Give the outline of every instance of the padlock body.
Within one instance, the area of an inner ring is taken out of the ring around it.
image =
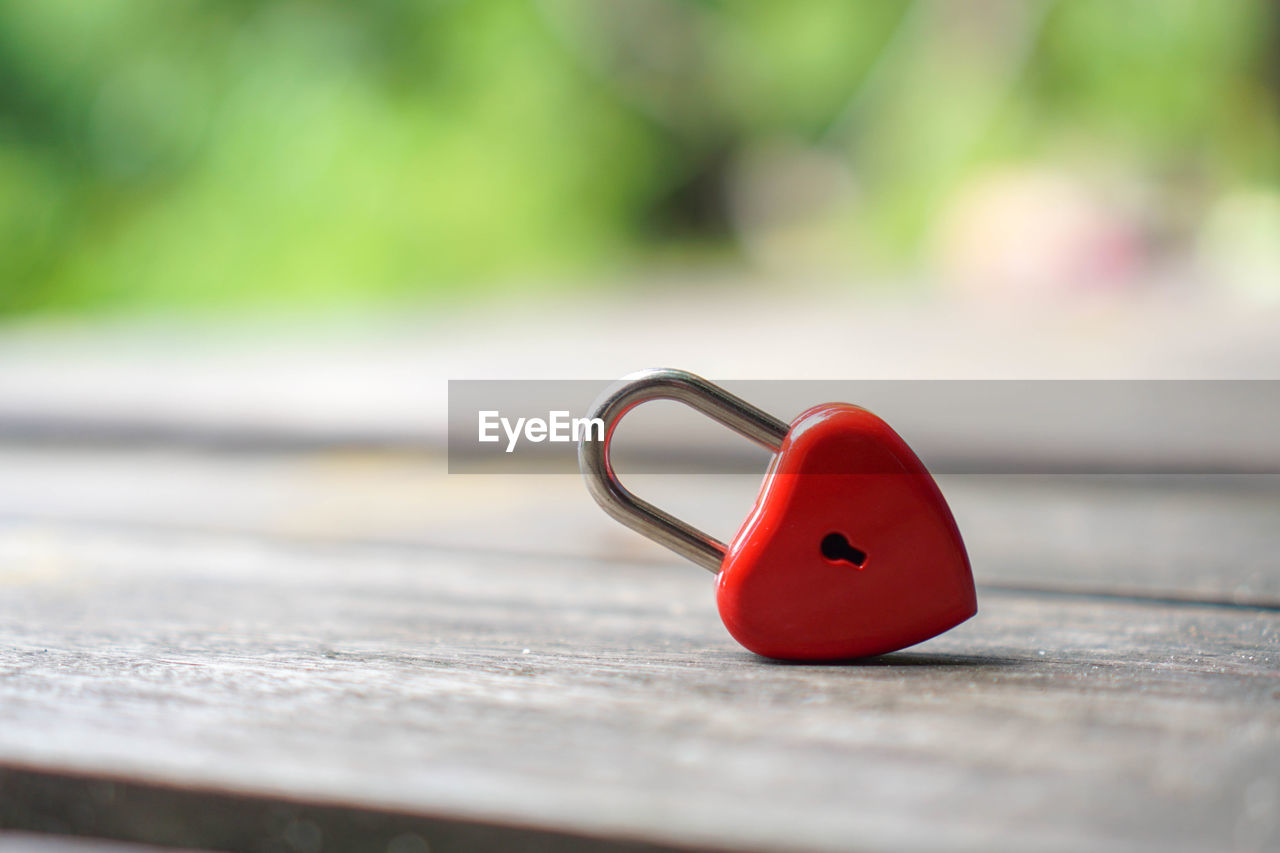
[[[768,472],[753,511],[729,545],[717,581],[717,604],[726,628],[745,648],[767,657],[795,660],[837,660],[879,655],[922,642],[957,625],[977,613],[976,596],[970,565],[957,525],[932,476],[910,448],[883,420],[863,408],[846,404],[826,404],[808,410],[794,421]]]

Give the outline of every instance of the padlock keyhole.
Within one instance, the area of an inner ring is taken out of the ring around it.
[[[853,546],[843,534],[834,532],[825,536],[821,543],[821,554],[830,561],[848,563],[861,570],[867,558],[867,553]]]

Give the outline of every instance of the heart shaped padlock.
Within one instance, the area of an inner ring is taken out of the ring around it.
[[[593,497],[615,519],[717,574],[717,604],[727,630],[747,649],[768,657],[795,660],[838,660],[882,654],[913,645],[950,629],[976,613],[976,593],[964,545],[949,508],[928,471],[903,440],[881,419],[856,405],[826,404],[809,409],[788,425],[692,373],[659,368],[627,376],[601,396],[590,416],[604,421],[604,440],[580,442],[579,461]],[[632,407],[651,399],[679,400],[776,453],[752,512],[728,546],[633,495],[615,478],[608,450],[617,421]]]

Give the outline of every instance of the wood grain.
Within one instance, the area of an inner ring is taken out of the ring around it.
[[[1267,609],[985,590],[977,619],[914,650],[853,665],[803,666],[771,663],[739,650],[718,625],[707,575],[691,568],[561,556],[377,545],[285,544],[268,538],[9,522],[0,535],[0,762],[52,772],[107,774],[150,785],[195,788],[572,833],[591,838],[750,849],[1268,849],[1280,840],[1280,613]]]
[[[177,848],[160,848],[149,844],[143,845],[104,840],[79,836],[58,835],[50,833],[6,832],[0,830],[0,849],[6,853],[183,853]],[[0,768],[0,774],[6,772]]]
[[[260,453],[117,447],[44,449],[0,448],[0,518],[229,532],[325,542],[381,542],[472,550],[681,564],[675,556],[609,520],[592,502],[578,477],[566,475],[449,476],[440,455],[372,451]],[[1280,476],[1218,477],[1108,477],[952,476],[939,479],[963,532],[979,582],[1003,586],[1280,606]],[[760,477],[725,475],[694,477],[645,475],[624,477],[634,490],[723,539],[730,538],[754,502]]]

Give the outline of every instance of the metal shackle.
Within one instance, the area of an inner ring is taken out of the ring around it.
[[[600,441],[589,440],[589,432],[579,441],[578,454],[580,467],[591,495],[608,514],[621,523],[714,573],[719,572],[726,550],[725,544],[635,495],[620,483],[612,467],[610,449],[614,428],[623,415],[641,403],[659,399],[679,401],[773,452],[778,452],[789,429],[789,425],[696,375],[682,370],[659,367],[630,374],[608,388],[594,404],[588,417],[601,419],[604,424],[604,438]]]

